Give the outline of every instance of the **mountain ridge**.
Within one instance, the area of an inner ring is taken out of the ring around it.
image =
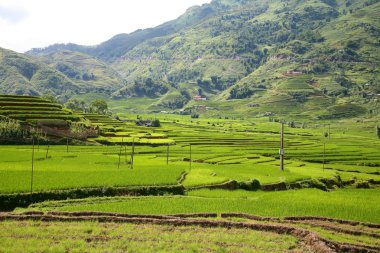
[[[73,44],[65,45],[55,45],[42,49],[35,49],[27,53],[47,59],[52,55],[67,49],[77,50],[100,60],[117,72],[118,83],[112,93],[114,98],[135,97],[161,97],[155,108],[185,109],[193,106],[192,96],[201,95],[212,101],[238,100],[239,106],[253,104],[265,104],[271,101],[288,101],[290,111],[314,110],[321,114],[329,113],[325,109],[342,104],[348,107],[353,103],[372,111],[376,110],[376,94],[380,93],[379,74],[380,55],[379,51],[380,21],[376,14],[380,11],[379,1],[327,0],[306,1],[284,0],[215,0],[208,4],[191,8],[178,18],[153,28],[138,30],[130,34],[120,34],[97,46],[86,47]],[[265,107],[248,109],[258,113],[267,111],[280,112],[281,103],[271,108]]]
[[[124,81],[118,74],[103,63],[87,55],[76,52],[66,51],[62,51],[41,57],[35,57],[0,48],[0,93],[7,94],[40,96],[46,94],[51,94],[64,101],[74,95],[83,93],[94,92],[98,92],[111,94],[124,86]]]

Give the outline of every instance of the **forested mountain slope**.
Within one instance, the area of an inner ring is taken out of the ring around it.
[[[325,109],[331,107],[331,110],[354,111],[352,115],[368,112],[375,112],[378,108],[380,52],[380,22],[379,18],[380,4],[378,0],[319,0],[309,1],[287,0],[215,0],[208,4],[191,8],[177,19],[151,29],[139,30],[130,34],[120,34],[97,46],[87,47],[72,44],[66,45],[55,45],[42,49],[34,49],[27,53],[56,61],[66,58],[59,52],[64,49],[86,53],[106,62],[119,74],[111,74],[116,80],[113,94],[113,98],[134,97],[161,97],[158,107],[175,109],[192,106],[191,99],[193,95],[201,95],[216,103],[238,99],[237,104],[245,106],[254,103],[257,108],[249,109],[258,112],[269,111],[278,112],[280,107],[287,110],[307,111],[311,110],[318,111],[321,117],[336,117],[334,113],[327,115]],[[122,77],[123,87],[118,86]],[[286,106],[282,103],[277,101],[286,101]]]

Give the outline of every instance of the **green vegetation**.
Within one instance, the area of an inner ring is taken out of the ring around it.
[[[47,157],[47,146],[39,146],[39,150],[35,150],[34,177],[33,189],[37,192],[58,189],[69,189],[87,187],[125,186],[138,185],[161,185],[176,184],[178,179],[187,166],[179,164],[175,166],[166,166],[166,161],[162,158],[155,158],[155,154],[140,156],[141,148],[137,147],[135,149],[136,154],[134,158],[134,168],[130,170],[131,147],[128,147],[127,156],[125,156],[124,146],[120,152],[120,147],[69,147],[69,152],[66,151],[66,146],[50,146]],[[0,171],[1,176],[0,187],[0,193],[25,192],[30,191],[30,182],[31,146],[2,146],[1,151],[2,155],[1,160],[2,167]],[[118,166],[120,153],[121,163]]]
[[[26,247],[29,252],[39,252],[43,251],[52,252],[81,252],[90,250],[94,252],[112,252],[119,251],[142,252],[184,252],[202,252],[206,251],[221,252],[237,251],[242,252],[260,252],[268,250],[276,252],[289,252],[304,249],[297,242],[296,238],[288,235],[280,235],[268,232],[262,232],[246,230],[242,234],[240,229],[188,227],[179,227],[142,224],[138,225],[111,223],[77,222],[64,222],[9,221],[0,223],[0,251],[7,252],[24,251]]]
[[[9,209],[18,205],[17,211],[98,211],[137,214],[167,214],[205,212],[237,212],[263,216],[319,216],[380,224],[380,205],[379,78],[379,17],[380,5],[378,1],[319,0],[313,1],[214,0],[207,4],[192,8],[179,18],[157,27],[116,36],[98,46],[86,47],[73,44],[51,46],[44,49],[35,49],[24,55],[0,49],[0,92],[11,94],[28,94],[33,96],[0,95],[0,198]],[[113,251],[123,246],[132,252],[143,244],[144,249],[210,251],[236,250],[293,251],[299,246],[292,237],[244,231],[205,228],[191,228],[105,223],[101,225],[88,221],[81,223],[58,223],[1,221],[0,251],[19,251],[21,240],[11,245],[10,239],[17,235],[28,237],[28,232],[40,235],[39,240],[24,239],[30,249],[38,251],[50,243],[53,251],[83,251],[90,247],[96,251]],[[313,231],[328,240],[367,247],[378,247],[378,229],[361,223],[356,227],[349,223],[320,220],[290,222],[283,218],[278,224],[286,223]],[[279,169],[280,122],[285,122],[285,171]],[[63,233],[75,234],[75,238],[60,240]],[[235,217],[230,219],[247,222],[264,222]],[[173,247],[173,236],[182,241]],[[137,230],[144,231],[133,237],[130,233]],[[51,234],[61,242],[52,243]],[[105,235],[108,244],[99,243]],[[224,235],[216,241],[215,233]],[[156,186],[168,187],[161,192]],[[120,239],[129,243],[120,245]],[[157,236],[162,242],[156,244]]]
[[[377,16],[380,6],[378,2],[361,0],[354,3],[348,0],[307,2],[301,3],[293,0],[285,2],[275,1],[270,3],[261,0],[249,1],[229,1],[215,0],[208,4],[191,8],[179,18],[151,29],[139,30],[130,34],[120,34],[97,46],[87,47],[71,44],[56,44],[43,49],[33,49],[28,54],[37,55],[80,87],[87,87],[85,93],[91,92],[112,94],[117,103],[135,104],[123,98],[148,97],[143,111],[154,112],[162,111],[178,112],[182,109],[186,112],[208,115],[214,110],[244,117],[269,114],[310,119],[326,119],[354,117],[367,114],[378,115],[379,73],[379,56],[378,45],[379,29]],[[191,98],[199,94],[208,101],[195,101]],[[104,65],[90,56],[106,61]]]
[[[36,190],[64,189],[85,187],[174,184],[184,170],[188,172],[182,185],[189,187],[223,183],[233,179],[242,182],[257,179],[261,185],[283,182],[291,183],[314,179],[332,180],[338,186],[353,179],[357,184],[369,180],[379,180],[379,145],[376,132],[369,122],[363,124],[346,121],[328,126],[300,124],[292,121],[293,128],[286,128],[285,138],[286,156],[285,172],[278,170],[278,154],[279,124],[274,122],[265,122],[264,118],[253,121],[249,120],[205,119],[194,119],[168,115],[160,121],[161,127],[138,126],[134,121],[120,121],[96,114],[83,114],[90,124],[98,127],[101,135],[87,140],[96,143],[112,144],[117,146],[68,146],[52,146],[46,156],[47,145],[41,146],[35,155]],[[32,146],[1,146],[3,155],[0,159],[4,179],[0,192],[25,192],[29,190],[30,164]],[[81,124],[72,124],[72,134],[80,134],[84,128]],[[134,156],[134,170],[130,170],[132,152]],[[191,144],[191,169],[189,160],[190,156],[189,144]],[[323,133],[328,131],[329,135],[325,138]]]
[[[137,214],[165,214],[213,212],[220,213],[233,212],[248,213],[261,216],[283,217],[288,216],[319,216],[353,220],[367,222],[380,223],[379,214],[379,189],[346,189],[329,192],[325,192],[315,189],[304,189],[302,190],[295,190],[275,192],[252,192],[240,190],[236,191],[216,190],[200,190],[190,191],[187,196],[143,197],[92,198],[84,200],[75,200],[52,202],[45,202],[31,206],[32,210],[88,211],[117,212]]]
[[[87,55],[75,52],[68,51],[51,54],[41,59],[0,48],[0,93],[5,94],[31,95],[33,96],[46,94],[48,93],[62,100],[66,100],[76,94],[90,92],[98,92],[110,94],[118,89],[122,88],[124,82],[120,75],[105,64]]]

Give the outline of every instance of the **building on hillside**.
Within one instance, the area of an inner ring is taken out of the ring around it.
[[[205,97],[199,96],[201,95],[195,95],[197,96],[193,96],[193,100],[198,101],[204,101],[208,99]]]
[[[207,110],[206,106],[204,105],[194,105],[193,108],[194,109],[198,111],[203,112]]]
[[[289,70],[285,72],[282,74],[285,76],[296,76],[303,75],[303,72],[301,71]]]
[[[151,120],[138,120],[137,122],[136,120],[136,125],[139,126],[144,126],[149,127],[153,126],[153,124]]]

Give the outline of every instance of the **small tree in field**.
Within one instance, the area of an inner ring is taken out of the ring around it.
[[[91,108],[96,112],[100,114],[106,114],[108,107],[107,102],[105,100],[101,99],[97,99],[91,102]]]
[[[2,138],[6,139],[7,138],[13,139],[11,138],[20,138],[24,135],[23,134],[22,128],[19,122],[15,120],[6,118],[0,118],[0,139]]]
[[[160,127],[161,125],[160,120],[158,119],[156,119],[152,121],[152,127]]]

